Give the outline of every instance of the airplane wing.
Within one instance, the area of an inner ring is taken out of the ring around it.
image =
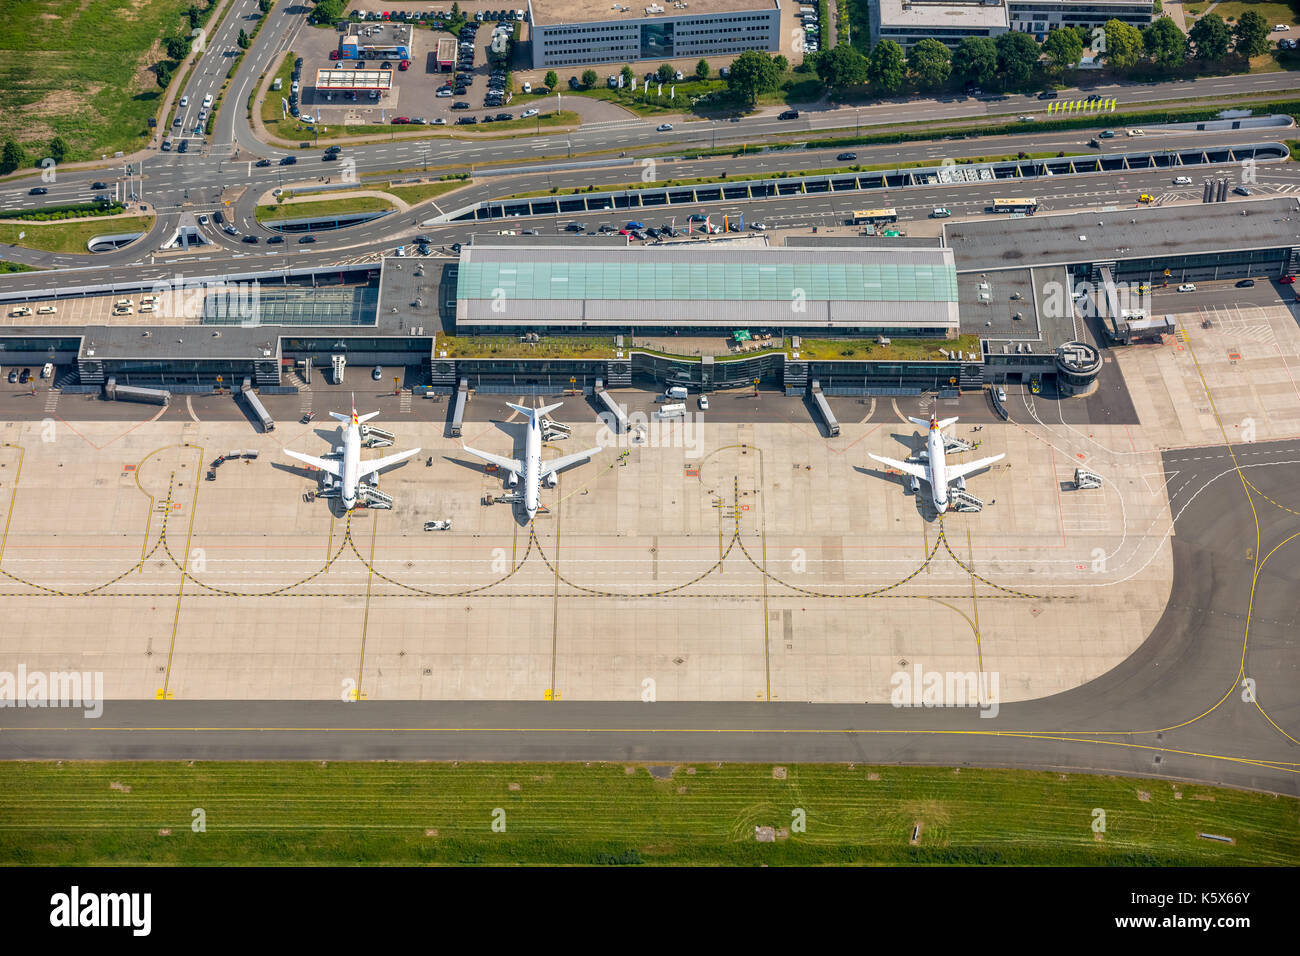
[[[922,465],[899,461],[867,453],[869,458],[909,475],[928,481],[929,477],[928,469]]]
[[[990,465],[1005,457],[1004,453],[995,456],[961,464],[947,463],[945,469],[945,474],[949,481],[966,476]]]
[[[464,451],[516,474],[522,475],[523,466],[520,461],[507,458],[471,448],[467,446],[461,446]]]
[[[557,473],[566,468],[586,460],[604,450],[600,447],[595,447],[582,452],[572,454],[558,458],[548,462],[543,462],[542,467],[543,474]]]
[[[415,448],[381,458],[368,461],[364,460],[360,462],[359,478],[363,479],[381,470],[418,454],[421,449]]]
[[[285,449],[284,454],[321,470],[337,478],[341,478],[341,460],[328,460],[299,453]]]

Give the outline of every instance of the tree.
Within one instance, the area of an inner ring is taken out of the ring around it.
[[[790,69],[789,60],[782,54],[778,53],[772,56],[772,60],[776,68],[778,76],[786,74]]]
[[[697,63],[695,70],[695,75],[697,79],[702,81],[707,79],[710,74],[710,68],[706,59],[702,58]]]
[[[345,5],[344,0],[317,0],[315,7],[309,17],[310,22],[318,24],[331,24],[342,19]]]
[[[56,136],[49,143],[49,156],[54,159],[56,163],[62,163],[70,150],[68,143],[60,136]]]
[[[998,66],[1008,84],[1014,86],[1021,86],[1028,82],[1037,67],[1040,51],[1038,44],[1029,34],[1013,30],[998,36],[995,42],[998,58]]]
[[[728,79],[728,87],[731,92],[744,100],[748,106],[754,105],[759,95],[776,88],[781,75],[773,58],[759,51],[750,50],[741,54],[732,62]]]
[[[1154,62],[1166,69],[1173,69],[1185,64],[1188,51],[1188,43],[1187,38],[1170,17],[1160,17],[1155,20],[1147,30],[1142,33],[1143,44],[1147,56]]]
[[[906,60],[902,49],[894,40],[882,39],[871,51],[868,61],[868,77],[879,91],[892,94],[901,89],[905,76]]]
[[[1240,17],[1233,31],[1235,52],[1246,59],[1263,54],[1269,49],[1269,25],[1263,15],[1254,10],[1247,10]]]
[[[559,80],[557,73],[553,70],[548,70],[545,76],[544,81],[548,89],[554,89],[558,86]]]
[[[662,63],[657,70],[657,75],[660,82],[665,84],[671,82],[674,78],[676,72],[673,66],[669,63]]]
[[[997,66],[997,49],[992,38],[985,37],[966,37],[961,40],[952,56],[951,62],[953,71],[960,77],[980,85],[990,82],[995,77]]]
[[[920,86],[931,89],[941,86],[948,78],[951,71],[950,54],[946,45],[932,38],[925,38],[914,44],[908,56],[908,66]]]
[[[580,78],[582,85],[589,88],[594,86],[598,80],[598,75],[594,69],[588,68],[582,73]]]
[[[155,68],[156,79],[157,85],[161,88],[166,89],[170,82],[171,76],[171,67],[167,62],[161,62]]]
[[[1077,33],[1072,29],[1051,29],[1043,44],[1043,49],[1053,66],[1062,72],[1077,66],[1082,55],[1083,45]]]
[[[9,173],[22,166],[25,162],[25,153],[21,146],[12,139],[6,140],[0,153],[0,173]]]
[[[1105,48],[1103,52],[1103,58],[1108,65],[1121,70],[1129,69],[1136,65],[1143,53],[1143,43],[1142,36],[1136,28],[1117,19],[1111,19],[1104,24]]]
[[[624,88],[630,88],[635,77],[635,74],[630,65],[624,65],[620,71]]]
[[[269,13],[273,4],[273,0],[258,0],[259,10],[263,13]]]
[[[190,47],[190,41],[188,37],[171,37],[166,40],[165,46],[168,58],[174,61],[181,61],[188,54]]]
[[[1194,46],[1196,59],[1212,61],[1223,59],[1228,54],[1231,32],[1227,25],[1219,15],[1214,13],[1207,13],[1198,19],[1189,32],[1189,39]]]
[[[841,42],[835,47],[817,58],[815,64],[817,75],[828,89],[837,91],[865,83],[868,76],[868,66],[867,59],[848,43]]]
[[[245,30],[241,29],[237,39],[237,44],[240,49],[247,49],[251,41]]]

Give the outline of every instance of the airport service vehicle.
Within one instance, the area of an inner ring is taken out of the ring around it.
[[[424,531],[442,531],[451,529],[452,523],[450,519],[440,520],[428,521],[424,523]]]
[[[23,306],[15,309],[10,313],[11,317],[19,317],[30,316],[34,313],[30,307]]]
[[[41,371],[41,379],[48,379],[52,377],[54,367],[52,363],[45,363]]]
[[[340,497],[348,512],[355,508],[360,498],[366,498],[372,484],[367,480],[382,470],[418,454],[419,448],[408,450],[373,460],[362,461],[360,457],[361,442],[360,425],[377,416],[378,411],[358,416],[353,400],[351,416],[330,412],[331,417],[345,425],[342,430],[343,444],[328,458],[319,458],[285,449],[285,455],[320,469],[335,480],[318,497]]]
[[[507,484],[513,488],[523,479],[523,492],[514,494],[510,500],[521,501],[530,520],[534,517],[539,505],[539,488],[542,480],[551,488],[558,482],[558,472],[588,459],[602,451],[599,446],[543,463],[541,459],[541,421],[548,412],[560,407],[562,403],[533,408],[507,403],[510,408],[527,416],[527,428],[525,456],[522,460],[507,458],[464,446],[462,450],[508,471]]]
[[[931,499],[937,513],[942,514],[949,510],[949,485],[956,484],[959,491],[964,492],[966,476],[990,465],[1003,458],[1003,454],[951,466],[947,464],[945,454],[948,448],[957,444],[944,435],[942,430],[958,422],[958,417],[937,420],[937,412],[933,412],[928,422],[913,418],[908,419],[915,424],[928,427],[927,449],[920,453],[925,463],[904,462],[870,454],[870,458],[910,476],[913,492],[919,492],[921,480],[931,485]]]
[[[951,216],[951,211],[945,207],[936,207],[932,209],[931,218],[947,218]]]
[[[1190,293],[1196,291],[1196,286],[1192,283],[1184,283],[1178,286],[1178,292],[1183,293]]]
[[[684,399],[688,397],[688,391],[686,387],[680,386],[674,386],[666,389],[665,396],[670,399]]]
[[[1180,186],[1192,184],[1192,180],[1190,177],[1182,176],[1174,177],[1173,184]]]
[[[37,309],[37,314],[56,314],[57,310],[55,306],[51,305],[46,305]]]
[[[685,417],[686,411],[686,405],[683,403],[675,403],[673,404],[667,404],[656,410],[654,414],[656,418],[660,419],[679,418]]]

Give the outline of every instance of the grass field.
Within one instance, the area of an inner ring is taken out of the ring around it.
[[[261,119],[267,125],[279,123],[283,116],[282,100],[288,100],[291,89],[293,66],[297,55],[291,50],[285,53],[278,69],[274,76],[280,78],[282,82],[282,89],[278,91],[271,89],[269,83],[261,109]]]
[[[95,236],[147,231],[152,228],[154,221],[152,216],[130,217],[68,223],[0,223],[0,244],[14,244],[27,248],[59,253],[76,254],[87,254],[86,243]],[[18,235],[25,232],[25,237],[19,241]]]
[[[0,865],[277,864],[855,864],[1294,865],[1300,855],[1294,798],[1158,781],[1038,772],[818,765],[684,765],[658,780],[645,767],[617,764],[220,763],[6,763],[6,785],[0,792]],[[776,842],[756,842],[755,827],[774,827]],[[1229,836],[1232,845],[1197,838],[1200,831]],[[1096,808],[1105,811],[1105,832],[1093,832]],[[201,809],[205,832],[194,832],[195,811]],[[913,826],[921,824],[919,844],[908,845]],[[807,828],[791,826],[802,814]]]
[[[479,123],[473,126],[456,126],[453,118],[447,126],[415,125],[353,125],[349,126],[327,123],[321,124],[325,131],[318,134],[295,118],[279,119],[265,123],[270,135],[290,142],[327,141],[352,137],[388,135],[394,137],[401,135],[405,138],[430,138],[475,133],[512,133],[522,131],[528,133],[543,129],[581,125],[581,118],[577,113],[566,110],[559,113],[552,112],[536,117],[486,124]],[[410,136],[415,130],[424,133],[422,137]]]
[[[349,196],[341,198],[259,205],[256,209],[256,219],[260,222],[270,222],[288,219],[335,215],[345,213],[383,211],[389,211],[397,208],[390,201],[374,196]]]
[[[440,355],[445,352],[448,357],[495,356],[503,358],[613,358],[615,350],[613,337],[588,338],[577,336],[559,336],[544,338],[538,343],[529,344],[520,342],[519,337],[478,335],[459,337],[440,334],[436,338],[435,351]]]
[[[22,263],[18,263],[0,260],[0,274],[8,274],[32,271],[40,271],[33,267]]]
[[[1251,0],[1228,0],[1214,6],[1213,12],[1229,23],[1235,23],[1246,10],[1254,10],[1260,14],[1272,25],[1277,23],[1292,24],[1300,23],[1300,11],[1288,3]],[[1186,13],[1199,16],[1208,10],[1209,3],[1188,4],[1185,8]]]
[[[903,337],[893,337],[888,345],[877,345],[873,339],[819,339],[801,338],[799,358],[807,360],[850,359],[860,361],[948,361],[938,350],[978,352],[980,348],[978,335],[964,335],[951,340],[935,339],[914,339]]]
[[[63,136],[72,150],[69,160],[86,159],[119,150],[130,151],[148,144],[147,121],[156,111],[163,95],[150,68],[166,58],[160,38],[190,33],[182,16],[191,0],[6,0],[0,20],[0,131],[22,143],[34,161],[55,134]]]

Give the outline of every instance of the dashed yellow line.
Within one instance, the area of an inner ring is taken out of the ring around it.
[[[16,448],[18,452],[18,465],[12,483],[10,500],[7,512],[3,534],[0,538],[0,560],[2,562],[9,531],[12,515],[25,454],[25,450],[22,446],[5,443],[3,447],[9,447]]]

